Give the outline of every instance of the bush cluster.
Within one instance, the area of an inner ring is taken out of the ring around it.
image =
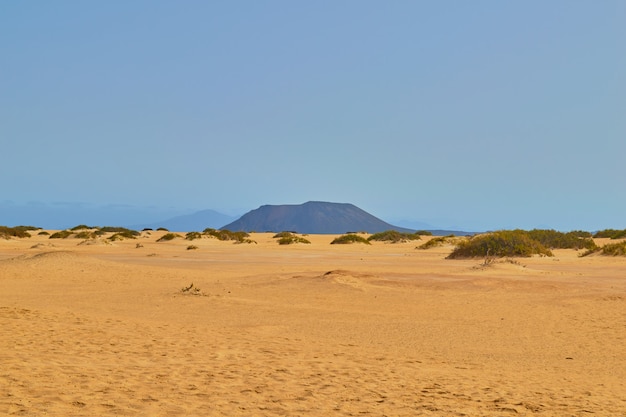
[[[0,226],[0,237],[2,238],[9,239],[10,237],[27,238],[32,236],[27,230],[38,230],[38,228],[31,229],[30,226],[18,226],[14,227]]]
[[[344,244],[363,243],[369,245],[371,244],[370,241],[363,237],[356,234],[350,233],[352,234],[346,234],[338,237],[334,239],[331,243],[332,244]]]
[[[604,238],[619,239],[626,238],[626,229],[622,230],[612,229],[605,229],[595,233],[593,236],[595,238]]]
[[[234,232],[226,229],[217,230],[212,228],[207,228],[202,232],[206,235],[214,237],[222,241],[234,241],[234,243],[257,243],[253,240],[249,239],[250,235],[246,232],[242,231],[238,231]]]
[[[302,237],[298,236],[294,233],[285,231],[286,232],[281,232],[274,235],[273,238],[278,239],[278,244],[281,245],[297,244],[298,243],[306,244],[310,244],[310,241]]]
[[[408,234],[410,233],[402,233],[395,230],[389,230],[382,232],[373,234],[367,239],[370,241],[381,241],[395,243],[405,242],[413,240],[417,240],[421,239],[420,235],[416,233]]]
[[[528,232],[521,230],[503,230],[473,237],[465,241],[459,242],[457,246],[447,258],[452,259],[482,257],[529,257],[535,254],[549,256],[553,256],[551,251],[538,241],[530,237]]]
[[[157,242],[170,241],[176,238],[182,237],[180,235],[173,233],[167,233],[161,237],[158,240],[157,238]]]
[[[613,243],[585,251],[581,256],[587,256],[596,253],[603,255],[610,256],[626,256],[626,240],[621,242]]]
[[[453,235],[446,236],[442,236],[433,238],[429,240],[416,248],[424,250],[445,245],[446,244],[458,244],[464,238],[458,238]]]
[[[530,238],[539,242],[544,246],[551,249],[592,249],[596,247],[596,244],[590,236],[580,236],[586,232],[576,231],[564,233],[553,230],[541,229],[534,229],[527,232]]]

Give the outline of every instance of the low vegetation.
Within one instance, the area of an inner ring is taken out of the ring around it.
[[[181,237],[180,235],[173,233],[166,233],[166,234],[159,238],[157,241],[158,242],[170,241]]]
[[[433,238],[427,241],[421,245],[416,248],[424,250],[451,244],[455,245],[464,240],[467,240],[464,238],[460,238],[453,235],[446,236],[441,236]]]
[[[595,238],[602,238],[619,239],[626,238],[626,229],[621,230],[613,229],[605,229],[595,233],[593,236]]]
[[[211,236],[216,238],[221,241],[234,241],[234,243],[256,243],[255,241],[250,239],[248,233],[243,231],[238,231],[234,232],[226,229],[217,230],[217,229],[208,228],[203,231],[203,235]]]
[[[113,235],[108,238],[108,239],[112,241],[128,239],[136,239],[137,235],[139,235],[139,233],[131,230],[126,229],[113,234]]]
[[[73,235],[73,234],[71,231],[67,230],[64,230],[56,232],[49,236],[49,239],[65,239]]]
[[[12,237],[23,238],[28,238],[32,235],[27,231],[32,229],[27,229],[23,226],[11,227],[4,226],[0,226],[0,238],[8,239]]]
[[[395,230],[388,230],[383,232],[382,232],[371,235],[368,239],[370,241],[381,241],[393,243],[398,243],[421,239],[420,235],[416,233],[402,233]]]
[[[601,247],[597,247],[593,249],[590,249],[581,254],[582,257],[594,254],[598,254],[608,256],[626,256],[626,240],[621,242],[611,243]]]
[[[503,230],[476,236],[464,241],[459,242],[457,246],[447,258],[450,259],[473,258],[479,257],[483,258],[490,257],[498,258],[505,257],[529,257],[534,255],[553,256],[552,252],[540,242],[530,237],[528,232],[521,230]]]
[[[596,248],[596,245],[588,232],[575,231],[564,233],[553,230],[541,229],[534,229],[527,232],[530,238],[539,242],[544,246],[551,249],[592,249]]]
[[[346,234],[338,237],[334,239],[331,243],[332,244],[348,244],[361,243],[369,245],[371,244],[370,241],[363,237],[353,233],[351,234]]]
[[[312,243],[309,240],[290,232],[282,232],[275,235],[274,234],[274,238],[278,238],[278,245],[303,244],[308,244]]]
[[[193,231],[195,232],[189,232],[185,235],[185,239],[188,240],[193,241],[191,240],[201,239],[202,237],[202,233]]]

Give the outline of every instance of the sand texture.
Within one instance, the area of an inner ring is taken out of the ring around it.
[[[311,244],[279,246],[270,234],[252,234],[256,244],[235,244],[214,239],[155,241],[163,232],[144,233],[138,238],[106,244],[104,239],[86,243],[76,239],[49,239],[45,236],[0,241],[0,415],[45,416],[557,416],[626,416],[626,258],[594,256],[580,258],[575,250],[556,250],[554,258],[536,257],[482,267],[481,260],[445,260],[452,247],[416,250],[417,242],[329,245],[334,236],[307,236]]]

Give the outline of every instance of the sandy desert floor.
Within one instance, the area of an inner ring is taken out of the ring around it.
[[[329,245],[334,236],[307,236],[313,244],[279,246],[270,234],[252,234],[258,244],[236,244],[209,239],[155,242],[162,232],[143,233],[142,238],[110,244],[79,245],[77,239],[49,239],[45,236],[0,241],[0,415],[49,416],[297,416],[312,415],[355,416],[626,416],[626,259],[595,256],[580,258],[575,250],[556,251],[554,258],[538,257],[480,267],[481,260],[445,260],[452,247],[416,251],[416,243],[357,245]],[[192,283],[200,292],[180,291]],[[186,250],[191,243],[199,249]]]

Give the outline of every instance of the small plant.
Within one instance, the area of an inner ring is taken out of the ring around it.
[[[157,231],[162,231],[169,232],[169,230],[168,229],[163,227],[159,227],[158,229],[157,227]]]
[[[295,235],[295,233],[293,232],[287,231],[283,231],[274,235],[273,238],[276,239],[280,238],[291,237]]]
[[[191,283],[188,287],[184,287],[181,289],[181,293],[188,295],[198,295],[196,296],[204,295],[200,289],[201,288],[195,287],[193,283]]]
[[[311,242],[305,238],[294,235],[282,237],[278,240],[278,244],[281,245],[297,244],[299,243],[306,244],[310,244]]]
[[[37,234],[39,235],[44,235],[42,236],[48,235],[49,237],[50,233],[46,231],[42,231]]]
[[[332,244],[346,244],[361,243],[369,245],[371,244],[370,241],[363,237],[356,234],[345,234],[334,239],[331,243]]]
[[[420,235],[416,234],[401,233],[395,230],[388,230],[383,232],[382,232],[371,235],[368,239],[370,241],[382,241],[394,243],[406,242],[412,240],[417,240],[421,239]]]
[[[249,234],[243,231],[239,231],[235,232],[225,229],[218,230],[210,228],[206,228],[203,232],[205,235],[214,237],[222,241],[227,241],[231,240],[235,243],[257,243],[253,240],[249,239]]]
[[[185,237],[186,240],[190,240],[200,239],[202,238],[202,234],[199,232],[188,232]]]
[[[425,250],[430,248],[439,247],[448,244],[456,244],[463,240],[463,238],[459,238],[453,235],[445,236],[436,237],[431,239],[416,248],[419,249]]]
[[[88,230],[81,230],[81,231],[75,234],[74,237],[74,238],[83,239],[91,239],[96,237],[97,236],[95,233]]]
[[[185,249],[190,250],[197,250],[198,248],[199,247],[194,245],[190,245]]]
[[[78,225],[68,230],[73,231],[75,231],[89,229],[95,229],[95,227],[91,227],[83,224],[79,225]]]
[[[115,227],[107,226],[99,229],[98,233],[99,235],[105,233],[116,233],[121,234],[122,237],[129,238],[133,238],[141,235],[138,231],[137,231],[122,227]]]
[[[71,236],[72,234],[72,232],[68,230],[64,230],[56,232],[49,236],[49,239],[65,239]]]
[[[167,233],[157,240],[157,242],[170,241],[176,238],[182,237],[180,235],[173,233]]]

